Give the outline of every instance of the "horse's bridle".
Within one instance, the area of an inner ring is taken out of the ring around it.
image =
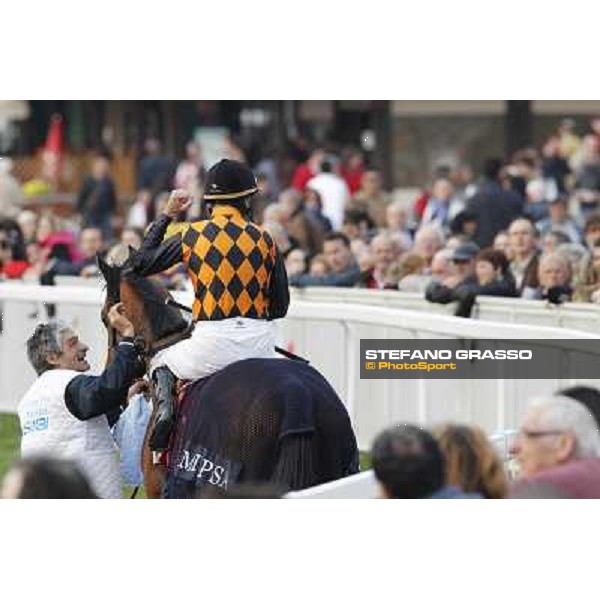
[[[102,316],[102,320],[107,330],[108,338],[108,347],[109,353],[115,350],[118,343],[118,337],[116,329],[109,324],[106,314]],[[145,373],[146,369],[145,361],[147,357],[146,354],[146,342],[143,336],[134,336],[134,345],[136,349],[138,357],[144,361],[143,368],[144,366],[143,373],[140,365],[141,376]],[[108,299],[111,303],[111,307],[120,302],[120,288],[117,288],[109,295]]]

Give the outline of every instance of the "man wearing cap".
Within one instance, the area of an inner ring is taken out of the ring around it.
[[[434,280],[426,287],[425,298],[431,302],[446,304],[457,300],[457,293],[462,288],[478,284],[475,275],[475,258],[480,248],[473,242],[464,242],[455,249],[452,259],[455,267],[455,272],[441,282]]]
[[[146,276],[161,272],[181,262],[186,266],[195,290],[193,313],[195,326],[192,336],[158,353],[151,366],[153,380],[156,384],[158,401],[158,419],[150,439],[150,447],[157,452],[166,449],[174,421],[173,400],[175,378],[191,380],[205,377],[238,360],[260,357],[274,357],[275,338],[271,320],[285,317],[289,303],[289,292],[286,272],[280,253],[269,234],[251,221],[251,204],[259,190],[252,170],[240,162],[224,159],[212,167],[207,174],[204,196],[211,219],[184,224],[176,234],[162,241],[171,221],[190,207],[192,201],[187,192],[175,190],[171,195],[162,214],[150,228],[139,251],[132,259],[133,269],[139,274]]]

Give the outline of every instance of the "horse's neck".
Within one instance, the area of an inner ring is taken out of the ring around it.
[[[143,301],[132,285],[125,281],[121,282],[121,301],[125,307],[126,313],[129,319],[133,324],[136,336],[142,336],[147,346],[152,346],[156,341],[154,337],[149,319],[147,317]]]

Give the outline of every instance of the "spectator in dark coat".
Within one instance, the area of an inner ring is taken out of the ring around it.
[[[501,168],[501,162],[496,159],[488,159],[484,166],[484,181],[479,187],[477,192],[467,203],[467,211],[477,218],[477,229],[473,239],[481,248],[491,246],[497,233],[508,227],[511,222],[523,212],[523,200],[516,192],[503,189],[499,180]]]
[[[565,180],[571,171],[567,161],[560,153],[560,139],[556,136],[551,136],[544,146],[542,152],[543,156],[542,169],[542,174],[545,179],[553,179],[560,194],[566,192],[566,185]]]
[[[513,276],[509,270],[508,260],[502,251],[489,248],[478,253],[475,260],[476,283],[466,282],[456,291],[456,298],[459,303],[455,312],[455,316],[469,317],[476,299],[479,296],[518,297]]]
[[[144,148],[145,154],[139,165],[138,176],[138,189],[147,189],[151,191],[153,199],[161,192],[166,192],[171,190],[176,170],[176,166],[174,162],[161,154],[161,144],[159,140],[155,138],[150,138],[145,141]]]
[[[502,251],[488,248],[479,252],[476,258],[476,268],[477,285],[472,287],[470,292],[476,295],[481,295],[511,297],[515,297],[518,295],[513,277],[509,269],[509,263],[506,257]]]
[[[100,155],[94,161],[92,168],[92,174],[85,179],[77,201],[77,209],[83,218],[83,227],[97,227],[102,231],[103,237],[107,240],[111,240],[113,233],[112,221],[116,207],[116,195],[115,186],[110,174],[110,164],[108,156]]]
[[[331,222],[322,212],[322,198],[318,191],[308,188],[303,192],[305,210],[315,219],[319,222],[324,232],[327,233],[331,232],[333,228]]]
[[[469,258],[475,251],[475,245],[471,243],[466,243],[456,248],[454,260],[458,273],[462,275],[462,280],[452,287],[452,281],[447,280],[442,283],[433,283],[426,289],[426,297],[429,301],[443,303],[455,301],[459,302],[455,315],[463,317],[469,317],[476,297],[482,295],[512,297],[517,296],[514,280],[508,268],[508,261],[502,252],[491,248],[480,251],[473,258]]]

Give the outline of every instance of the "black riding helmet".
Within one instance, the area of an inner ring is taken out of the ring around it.
[[[255,194],[258,190],[256,178],[251,169],[243,163],[228,159],[223,159],[211,167],[207,174],[204,192],[204,200],[211,202],[241,200]]]

